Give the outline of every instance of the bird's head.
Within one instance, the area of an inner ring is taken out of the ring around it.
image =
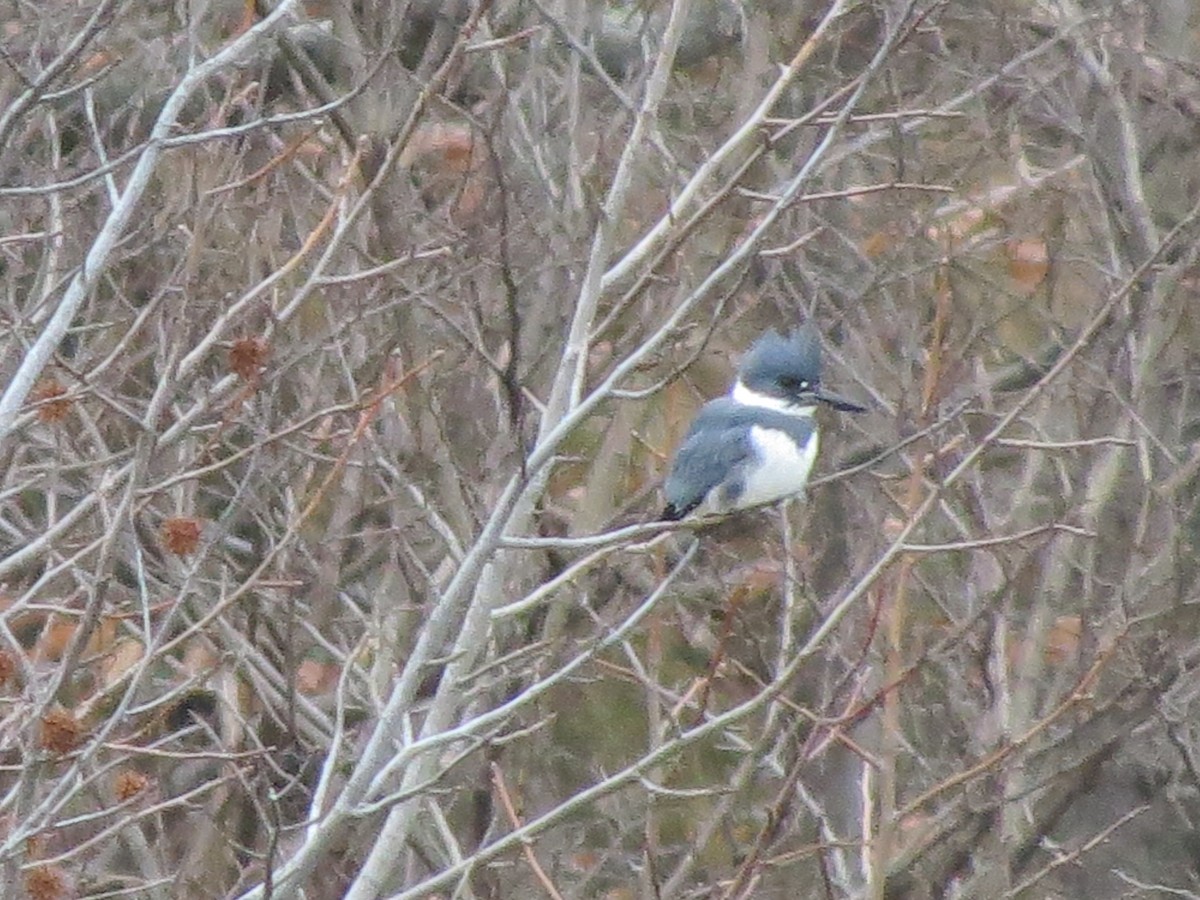
[[[741,363],[733,395],[739,402],[778,409],[789,412],[811,415],[819,403],[843,412],[865,412],[864,407],[824,390],[821,386],[821,362],[819,337],[814,326],[807,324],[784,337],[772,328],[758,339]]]

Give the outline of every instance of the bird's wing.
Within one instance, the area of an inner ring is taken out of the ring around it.
[[[701,411],[676,455],[664,486],[664,492],[667,502],[662,518],[672,520],[681,518],[701,505],[711,490],[726,481],[754,453],[746,430],[741,428],[729,409],[720,401],[713,401]]]

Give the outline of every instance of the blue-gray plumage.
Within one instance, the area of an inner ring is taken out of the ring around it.
[[[814,414],[818,402],[842,411],[861,412],[865,408],[820,390],[820,345],[816,330],[807,325],[785,338],[771,329],[758,340],[743,361],[730,396],[708,402],[698,413],[677,453],[663,489],[667,502],[661,518],[675,520],[695,511],[722,513],[758,506],[803,492],[818,449],[818,432]]]

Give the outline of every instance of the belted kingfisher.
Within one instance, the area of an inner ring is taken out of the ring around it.
[[[773,328],[759,338],[741,363],[731,395],[707,402],[699,411],[675,457],[663,489],[667,502],[660,518],[675,521],[694,511],[722,514],[758,506],[803,493],[817,453],[819,433],[814,415],[818,402],[845,412],[865,412],[864,407],[823,391],[820,386],[820,344],[816,330],[810,323],[783,338]]]

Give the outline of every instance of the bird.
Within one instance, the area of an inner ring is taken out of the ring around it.
[[[674,522],[692,513],[723,515],[768,504],[803,493],[818,451],[819,436],[815,413],[821,403],[841,412],[862,413],[867,408],[822,389],[819,335],[810,322],[783,336],[772,328],[760,336],[743,359],[729,395],[707,402],[697,414],[675,455],[664,485],[666,504],[659,519]]]

